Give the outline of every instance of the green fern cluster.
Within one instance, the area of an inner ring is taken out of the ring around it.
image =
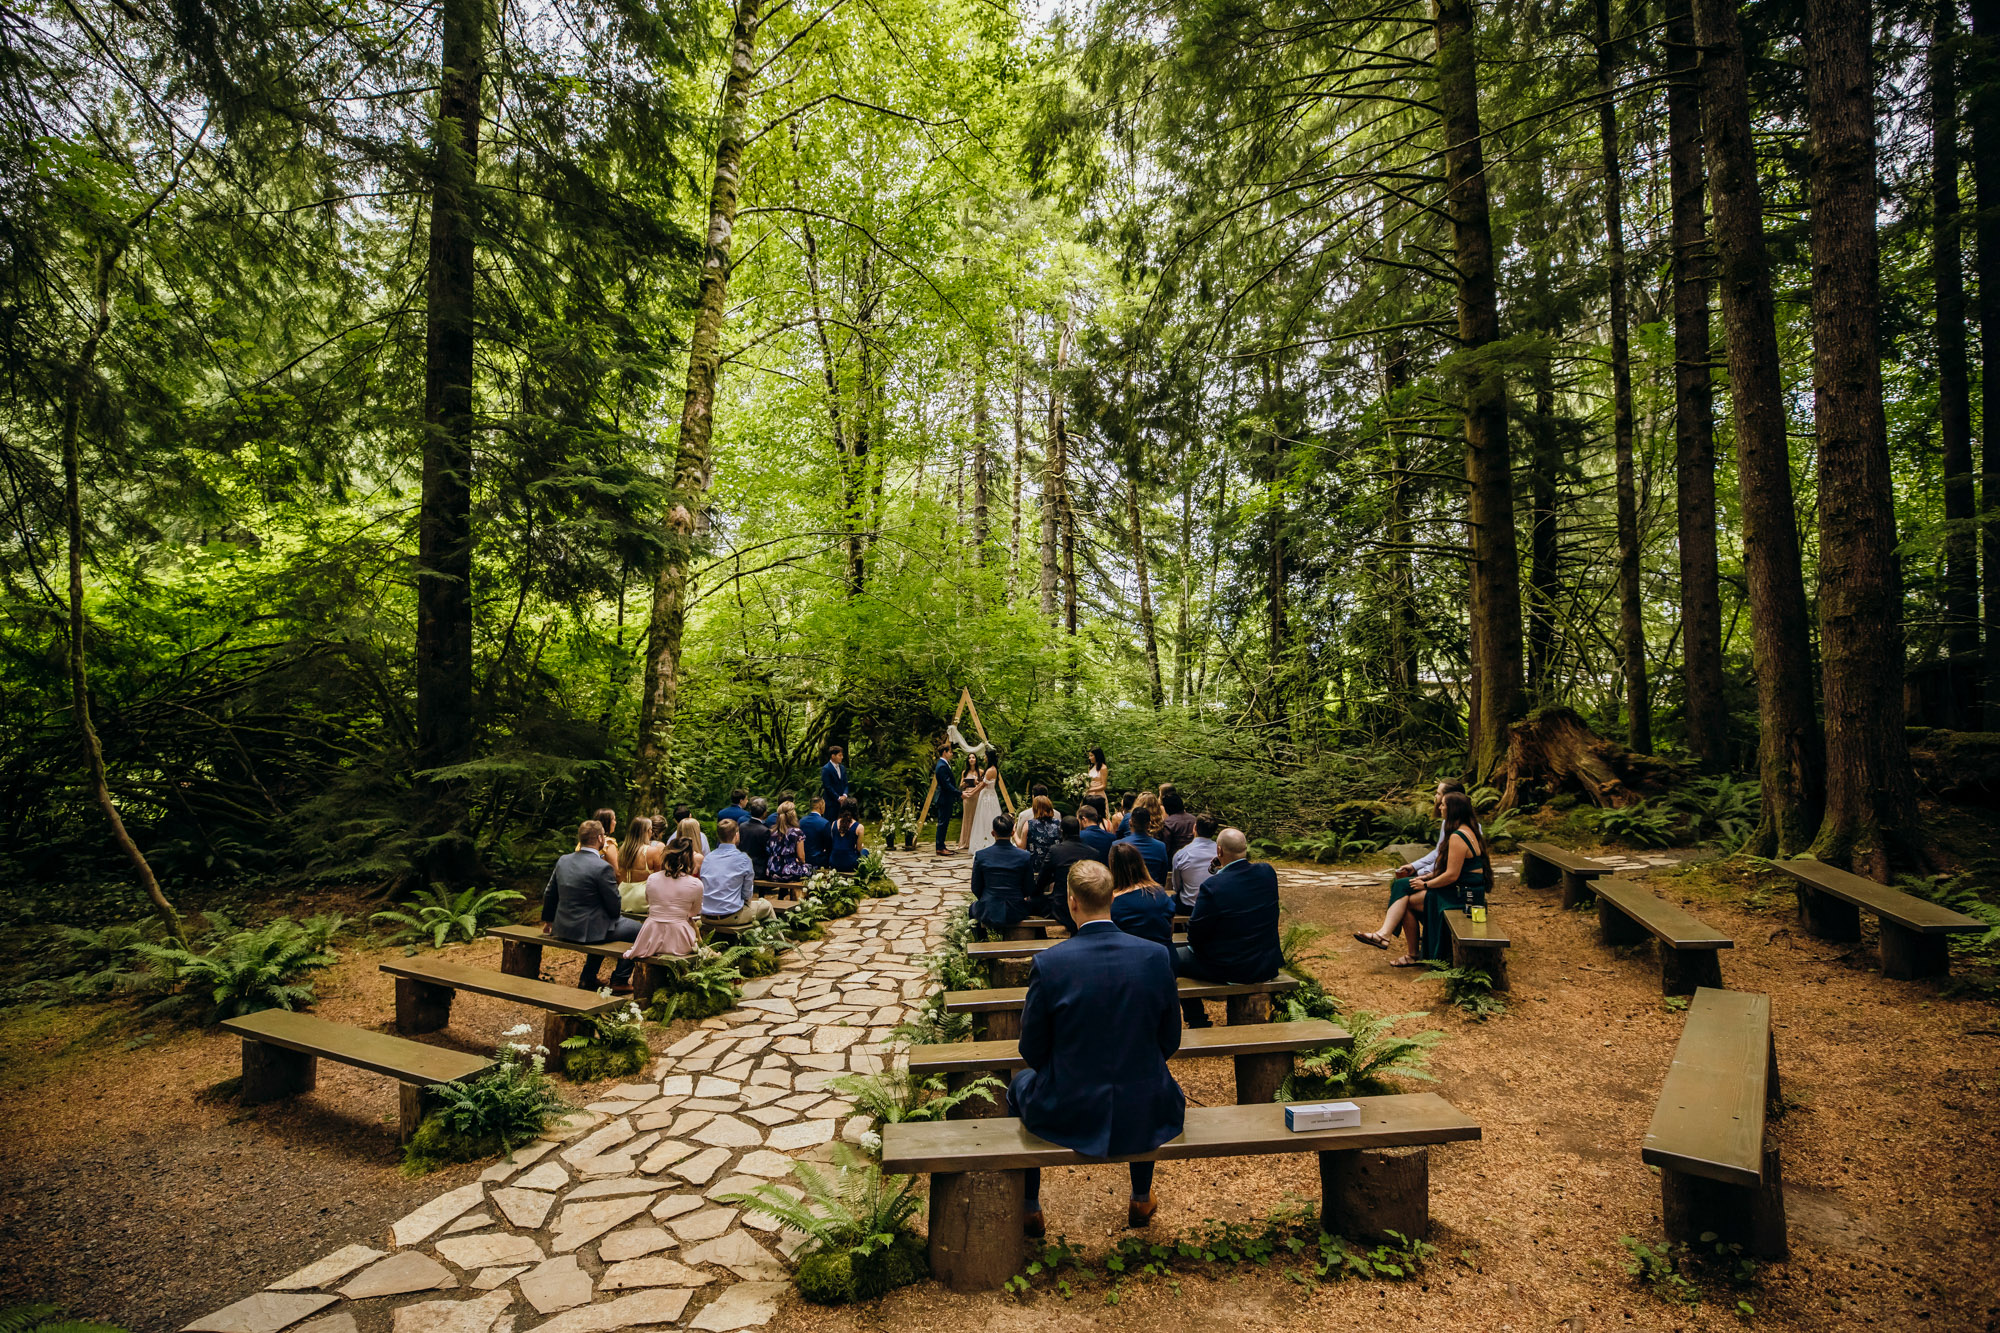
[[[1492,975],[1483,969],[1455,966],[1440,960],[1433,960],[1427,964],[1433,978],[1443,983],[1445,1000],[1477,1022],[1507,1012],[1507,1003],[1494,993]]]
[[[914,1177],[884,1175],[878,1163],[861,1157],[843,1144],[835,1147],[831,1174],[806,1161],[793,1164],[797,1190],[774,1183],[762,1184],[747,1192],[723,1196],[719,1201],[770,1217],[808,1237],[812,1247],[800,1261],[797,1280],[801,1296],[814,1303],[832,1305],[871,1299],[927,1275],[922,1248],[910,1231],[910,1223],[922,1203]]]
[[[313,987],[303,978],[338,961],[329,941],[345,926],[344,917],[324,916],[298,922],[282,917],[252,930],[238,931],[200,953],[176,946],[139,941],[129,947],[153,964],[153,988],[165,996],[145,1009],[146,1016],[185,1016],[211,1023],[270,1008],[295,1009],[311,1006],[315,999]]]
[[[705,946],[683,959],[654,958],[652,965],[666,973],[666,980],[656,991],[646,1016],[656,1023],[670,1023],[676,1018],[699,1019],[719,1015],[737,1006],[744,975],[736,964],[749,951],[739,945],[721,953]]]
[[[897,1064],[872,1075],[847,1074],[829,1079],[826,1086],[853,1102],[858,1113],[872,1118],[878,1131],[882,1124],[943,1121],[952,1111],[977,1097],[993,1104],[1004,1099],[1007,1084],[988,1074],[957,1089],[949,1089],[943,1076],[914,1076],[905,1064]]]
[[[0,1333],[127,1333],[124,1329],[110,1324],[70,1318],[55,1305],[43,1303],[30,1303],[0,1309]]]
[[[1622,807],[1608,807],[1595,812],[1594,823],[1599,833],[1609,840],[1617,840],[1641,847],[1669,847],[1675,839],[1675,815],[1671,810],[1641,801]]]
[[[600,1013],[581,1016],[590,1031],[563,1041],[563,1072],[574,1082],[586,1082],[632,1075],[643,1069],[651,1057],[651,1050],[644,1033],[645,1016],[636,1002],[628,1000],[624,1005]]]
[[[394,927],[391,943],[428,946],[440,949],[453,940],[468,942],[477,940],[485,929],[507,922],[513,915],[508,905],[522,900],[523,894],[510,890],[470,887],[454,895],[447,887],[435,884],[418,894],[405,908],[379,911],[370,918],[373,922]]]
[[[533,1139],[570,1110],[545,1070],[546,1049],[524,1042],[529,1029],[523,1024],[511,1030],[496,1052],[496,1068],[476,1080],[432,1085],[426,1090],[436,1105],[404,1150],[403,1172],[418,1176],[439,1166],[497,1155]]]
[[[1276,1098],[1281,1101],[1312,1101],[1396,1091],[1395,1080],[1436,1081],[1426,1069],[1429,1053],[1445,1035],[1435,1028],[1404,1037],[1390,1031],[1400,1022],[1429,1016],[1425,1011],[1385,1016],[1355,1009],[1339,1016],[1352,1038],[1351,1046],[1330,1046],[1300,1054]],[[1292,1007],[1288,997],[1288,1016],[1294,1019],[1317,1016]]]

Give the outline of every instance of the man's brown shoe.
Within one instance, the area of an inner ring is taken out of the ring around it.
[[[1144,1200],[1132,1200],[1128,1206],[1128,1228],[1144,1228],[1149,1226],[1156,1210],[1156,1204],[1150,1195]]]
[[[1045,1214],[1039,1209],[1024,1213],[1024,1237],[1036,1239],[1042,1239],[1046,1233]]]

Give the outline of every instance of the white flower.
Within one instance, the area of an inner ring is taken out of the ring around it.
[[[880,1134],[874,1131],[866,1131],[860,1137],[861,1146],[870,1153],[879,1153],[882,1145],[882,1138]]]
[[[525,1035],[531,1031],[531,1026],[526,1023],[521,1023],[507,1030],[503,1035],[509,1037],[515,1037]]]

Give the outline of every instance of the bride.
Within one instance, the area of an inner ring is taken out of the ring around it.
[[[998,790],[1001,754],[997,747],[989,747],[985,767],[966,794],[962,843],[975,853],[993,843],[992,822],[1002,809]]]

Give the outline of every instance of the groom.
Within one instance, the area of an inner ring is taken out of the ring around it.
[[[947,855],[946,837],[958,791],[958,781],[952,766],[952,744],[948,741],[940,744],[933,772],[936,791],[934,809],[936,820],[936,834],[935,855]],[[959,849],[953,848],[949,851],[954,854]]]

